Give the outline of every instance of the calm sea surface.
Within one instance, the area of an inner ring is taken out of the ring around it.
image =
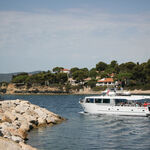
[[[78,102],[80,97],[81,98],[85,96],[81,95],[73,95],[57,96],[37,95],[19,96],[5,95],[3,99],[15,99],[19,98],[20,99],[29,100],[31,103],[36,104],[62,116],[68,119],[67,121],[55,126],[51,127],[41,128],[32,130],[29,134],[27,143],[41,150],[150,150],[150,118],[142,117],[133,117],[111,116],[104,116],[106,115],[101,116],[85,115],[81,113],[82,109]]]

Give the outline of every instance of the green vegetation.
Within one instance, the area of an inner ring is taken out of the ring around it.
[[[38,74],[31,75],[27,73],[23,73],[16,75],[14,75],[11,81],[12,83],[26,85],[31,86],[35,84],[35,85],[46,86],[58,86],[65,89],[68,93],[71,89],[78,90],[84,87],[85,86],[91,87],[92,89],[96,91],[97,90],[107,88],[105,87],[96,87],[97,78],[98,79],[109,77],[111,77],[111,74],[115,75],[113,77],[115,81],[119,81],[120,84],[126,88],[131,89],[143,89],[145,90],[150,89],[150,58],[147,62],[139,64],[140,63],[129,62],[123,63],[119,65],[115,60],[111,61],[110,65],[106,63],[101,61],[95,65],[97,66],[96,67],[89,70],[86,68],[82,68],[80,69],[76,67],[70,69],[70,73],[69,74],[65,73],[62,72],[63,67],[57,67],[53,68],[53,72],[50,71],[37,73]],[[71,78],[76,81],[76,85],[72,85],[70,81],[69,83],[69,78]],[[90,80],[85,80],[86,78],[90,78]]]
[[[83,82],[85,78],[86,79],[88,76],[88,74],[89,72],[87,68],[83,68],[83,69],[76,70],[76,71],[72,73],[72,75],[73,79],[74,79],[78,82]]]

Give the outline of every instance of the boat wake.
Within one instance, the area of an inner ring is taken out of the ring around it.
[[[83,111],[77,113],[81,114],[87,114]]]

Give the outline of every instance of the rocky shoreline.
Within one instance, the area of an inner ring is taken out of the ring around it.
[[[76,95],[81,94],[99,94],[103,91],[94,91],[90,88],[89,87],[85,87],[82,89],[75,90],[71,89],[68,91],[67,92],[65,88],[61,88],[61,89],[57,87],[53,86],[54,87],[46,86],[41,86],[35,85],[31,87],[27,87],[26,85],[18,85],[11,83],[9,83],[8,86],[4,86],[0,87],[0,94],[17,95],[32,95],[30,94],[35,95],[71,95],[71,94],[73,95],[78,94]],[[139,90],[141,89],[137,90],[136,89],[134,90],[130,90],[130,93],[135,94],[150,94],[150,90]]]
[[[97,95],[102,94],[100,93],[104,91],[91,91],[93,90],[86,91],[80,90],[82,91],[74,92],[67,93],[65,92],[46,92],[32,93],[23,92],[13,93],[1,93],[2,97],[4,95]],[[150,90],[129,90],[130,93],[134,95],[150,95]]]
[[[65,120],[65,119],[56,114],[53,113],[44,108],[39,107],[39,106],[32,104],[28,101],[22,100],[16,99],[18,100],[10,100],[0,101],[0,150],[5,150],[3,149],[12,150],[36,150],[36,148],[34,148],[24,143],[26,142],[28,133],[31,129],[40,127],[41,126],[54,125],[60,123]]]

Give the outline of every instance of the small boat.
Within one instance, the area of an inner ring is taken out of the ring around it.
[[[146,117],[150,116],[150,103],[146,101],[150,100],[150,96],[138,95],[132,95],[128,92],[119,92],[110,90],[106,90],[99,96],[88,96],[78,102],[81,104],[81,105],[84,111],[84,113],[97,114],[107,114],[114,115],[133,116],[141,116]]]

